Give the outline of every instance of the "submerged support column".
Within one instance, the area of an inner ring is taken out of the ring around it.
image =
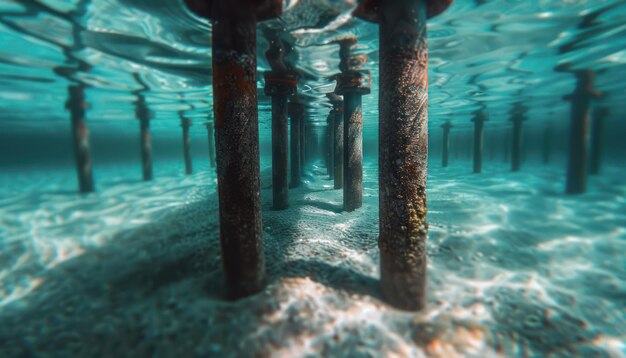
[[[360,2],[355,15],[373,21],[380,21],[380,43],[379,151],[380,231],[379,241],[381,269],[381,284],[384,295],[391,304],[402,309],[417,310],[425,306],[427,222],[426,184],[428,155],[428,127],[427,123],[428,91],[428,61],[426,37],[426,17],[435,15],[448,5],[449,1],[400,0],[396,1],[365,0]]]
[[[604,122],[609,113],[608,107],[596,107],[593,113],[591,137],[591,144],[590,163],[589,174],[593,175],[597,175],[600,173],[604,143]]]
[[[450,142],[450,138],[449,134],[452,127],[451,123],[448,121],[441,126],[443,129],[442,155],[442,167],[447,167],[448,165]]]
[[[599,97],[600,93],[594,90],[595,73],[590,70],[583,70],[576,73],[578,81],[576,90],[570,95],[564,97],[572,101],[571,114],[568,166],[566,188],[566,193],[571,194],[582,193],[586,191],[586,184],[588,149],[589,111],[590,103],[593,97]]]
[[[306,164],[306,119],[305,115],[303,112],[302,119],[300,126],[300,175],[303,176],[304,174],[304,168]]]
[[[280,16],[282,9],[281,1],[254,1],[255,7],[251,6],[252,2],[240,0],[186,0],[186,4],[195,12],[202,16],[213,19],[212,34],[213,87],[214,99],[220,230],[221,251],[228,296],[235,298],[251,295],[260,291],[265,287],[266,281],[261,219],[259,148],[256,76],[256,21]]]
[[[72,85],[68,87],[69,94],[69,98],[66,104],[66,108],[70,111],[73,143],[78,178],[79,190],[82,193],[94,192],[94,188],[93,171],[90,150],[89,132],[85,117],[85,110],[89,105],[85,102],[84,85],[79,83],[78,85]]]
[[[152,160],[152,143],[150,129],[150,124],[151,114],[148,108],[143,95],[139,94],[135,103],[136,107],[136,116],[140,123],[140,143],[142,163],[142,176],[144,181],[149,181],[153,179]]]
[[[209,155],[210,167],[213,168],[215,167],[215,145],[214,141],[215,137],[214,132],[214,123],[212,122],[206,122],[205,125],[207,129],[208,137],[208,149]]]
[[[288,206],[288,105],[288,96],[295,94],[297,86],[297,80],[294,74],[273,72],[265,72],[265,94],[272,97],[272,176],[273,210],[285,210]]]
[[[356,39],[351,39],[340,42],[342,47],[340,51],[341,61],[340,67],[342,71],[337,77],[337,84],[335,93],[344,97],[344,135],[343,186],[343,194],[344,210],[349,212],[362,207],[362,160],[363,156],[362,141],[362,95],[369,94],[371,87],[371,77],[370,72],[360,70],[366,60],[365,56],[359,55],[350,55],[351,48],[356,44]]]
[[[304,116],[304,106],[298,102],[297,98],[294,98],[289,104],[288,110],[291,120],[290,143],[291,173],[291,180],[290,187],[295,188],[300,186],[301,170],[301,146],[300,142],[301,136],[301,127]]]
[[[474,117],[471,119],[474,123],[474,129],[473,152],[473,173],[481,173],[482,169],[483,149],[483,142],[484,122],[488,119],[483,109],[474,112]]]
[[[519,171],[521,166],[522,148],[523,144],[522,141],[523,137],[522,136],[523,122],[527,120],[525,114],[527,109],[520,103],[518,101],[511,112],[512,116],[510,120],[513,122],[513,133],[512,150],[511,171]]]
[[[182,131],[183,145],[183,150],[185,165],[185,172],[187,176],[193,173],[192,161],[191,154],[191,144],[189,134],[189,129],[192,124],[192,120],[184,116],[181,111],[180,115]]]

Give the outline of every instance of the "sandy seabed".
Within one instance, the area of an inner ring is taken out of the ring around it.
[[[81,196],[74,193],[74,170],[2,173],[0,181],[0,356],[147,356],[164,357],[255,356],[413,356],[446,357],[537,356],[626,357],[626,185],[620,168],[608,168],[601,177],[591,178],[587,195],[563,196],[563,168],[529,165],[519,173],[510,173],[505,165],[490,165],[482,175],[469,174],[471,163],[463,161],[444,169],[432,164],[429,179],[429,306],[420,313],[401,312],[385,304],[378,285],[378,206],[376,162],[366,161],[364,165],[364,206],[351,214],[342,212],[341,190],[333,190],[321,162],[309,166],[301,188],[290,190],[290,209],[283,211],[271,211],[270,170],[262,170],[264,238],[269,285],[263,293],[233,303],[223,299],[214,172],[203,166],[192,176],[183,177],[180,163],[161,163],[151,184],[128,178],[138,176],[137,166],[114,166],[97,169],[97,193]]]

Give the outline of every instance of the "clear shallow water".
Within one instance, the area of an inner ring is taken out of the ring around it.
[[[258,77],[264,235],[270,284],[262,294],[233,304],[222,299],[215,177],[207,165],[205,121],[212,121],[210,25],[187,12],[179,1],[96,0],[92,1],[0,1],[0,193],[0,356],[24,356],[30,354],[203,356],[249,354],[294,356],[307,354],[417,356],[576,356],[626,357],[626,209],[624,96],[626,92],[626,2],[619,0],[456,1],[448,11],[429,22],[430,173],[429,180],[429,306],[421,313],[398,312],[383,302],[378,286],[378,189],[376,165],[378,117],[378,27],[350,17],[353,1],[285,1],[283,18],[258,24]],[[296,48],[292,59],[302,72],[298,88],[302,102],[308,106],[309,143],[322,144],[329,107],[325,94],[335,89],[331,76],[338,72],[338,46],[328,43],[341,36],[356,35],[374,79],[372,93],[364,98],[364,207],[353,213],[341,213],[342,197],[324,177],[324,163],[312,157],[304,188],[291,191],[289,211],[270,211],[270,100],[263,95],[267,28],[287,30]],[[563,65],[597,70],[596,88],[607,94],[599,103],[612,109],[606,123],[605,166],[601,176],[590,177],[588,193],[581,196],[563,196],[570,104],[561,98],[574,90],[574,75],[554,70]],[[77,196],[66,106],[68,85],[77,82],[89,85],[86,90],[97,193]],[[155,181],[140,183],[138,127],[133,104],[141,90],[153,115]],[[512,174],[506,161],[510,134],[509,111],[516,100],[529,107],[522,172]],[[485,167],[482,175],[471,175],[471,112],[484,106],[490,116],[485,128]],[[179,110],[195,121],[191,131],[196,174],[183,177]],[[440,169],[441,123],[452,121],[451,168]],[[551,126],[552,163],[539,165],[544,129]]]
[[[386,306],[378,291],[377,206],[377,165],[366,159],[364,171],[364,208],[353,213],[341,213],[341,191],[333,190],[321,162],[309,167],[304,188],[291,191],[290,210],[271,211],[271,189],[262,190],[266,253],[270,286],[260,295],[231,304],[220,298],[220,264],[214,177],[211,169],[183,178],[179,162],[161,163],[161,170],[173,174],[151,184],[124,181],[123,176],[135,166],[104,167],[100,193],[79,197],[65,192],[71,170],[53,172],[44,184],[31,174],[18,182],[31,193],[2,203],[3,244],[0,313],[3,322],[1,356],[11,356],[29,353],[88,354],[232,355],[257,353],[278,355],[345,354],[452,357],[457,356],[626,356],[626,259],[620,253],[626,249],[626,185],[621,178],[622,168],[608,167],[604,176],[591,181],[587,196],[562,196],[562,171],[531,164],[526,172],[512,174],[498,162],[490,163],[484,175],[469,174],[469,161],[458,161],[446,169],[433,166],[430,175],[429,295],[427,308],[421,313],[404,313]],[[270,170],[263,170],[262,187],[268,187]]]

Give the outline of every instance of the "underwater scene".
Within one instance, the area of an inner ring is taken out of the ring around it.
[[[626,357],[626,0],[0,0],[0,357]]]

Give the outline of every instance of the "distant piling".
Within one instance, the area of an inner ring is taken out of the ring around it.
[[[512,171],[519,171],[521,166],[523,139],[523,122],[527,120],[526,115],[527,108],[518,102],[514,106],[511,112],[512,116],[510,120],[513,124],[513,132],[511,168]]]
[[[283,72],[269,71],[265,73],[265,94],[272,97],[272,176],[273,210],[285,210],[288,206],[288,128],[288,97],[296,93],[297,85],[297,79],[294,74]]]
[[[590,165],[589,170],[589,174],[594,175],[600,174],[603,154],[604,140],[604,133],[605,121],[609,113],[609,107],[600,106],[595,108],[592,119],[591,142]]]
[[[473,173],[481,173],[482,169],[483,157],[483,144],[484,122],[487,121],[487,116],[483,108],[473,113],[474,115],[471,121],[475,123],[474,124],[473,155]]]
[[[180,115],[182,131],[182,138],[183,150],[185,166],[185,171],[186,175],[192,175],[193,171],[191,152],[191,140],[189,135],[189,131],[192,124],[192,121],[181,113]]]
[[[542,157],[543,164],[546,165],[550,163],[551,157],[551,151],[552,147],[551,143],[553,139],[552,136],[552,125],[548,123],[548,124],[545,125],[543,134]]]
[[[85,117],[85,109],[89,107],[85,100],[84,85],[82,84],[68,86],[69,97],[65,107],[70,111],[72,134],[78,181],[80,193],[88,193],[94,191],[94,186],[93,171],[90,148],[90,141],[88,128]]]
[[[138,94],[135,104],[136,108],[136,117],[139,121],[140,125],[140,145],[142,164],[142,176],[144,181],[149,181],[153,179],[152,158],[152,141],[150,129],[150,120],[152,116],[146,104],[145,98],[142,94]]]
[[[215,158],[215,145],[214,138],[215,140],[214,127],[214,123],[212,122],[207,122],[205,125],[207,129],[208,139],[208,149],[210,166],[211,168],[215,168],[216,163]]]
[[[589,70],[576,71],[577,81],[577,86],[574,92],[570,95],[563,97],[567,100],[571,100],[571,115],[569,145],[569,154],[567,171],[566,194],[577,194],[586,192],[587,174],[587,166],[589,143],[588,139],[589,135],[589,111],[591,100],[602,95],[594,89],[595,75],[593,71]]]
[[[449,121],[440,126],[443,128],[442,154],[442,167],[447,167],[448,165],[449,160],[450,138],[450,130],[452,127],[452,125]]]
[[[417,310],[424,307],[427,271],[426,243],[428,226],[427,220],[426,185],[428,157],[428,63],[426,29],[426,19],[444,10],[451,1],[424,1],[402,0],[394,1],[362,0],[355,11],[356,16],[380,24],[379,58],[380,74],[379,123],[379,198],[380,233],[379,240],[382,290],[387,300],[396,307],[408,310]]]

